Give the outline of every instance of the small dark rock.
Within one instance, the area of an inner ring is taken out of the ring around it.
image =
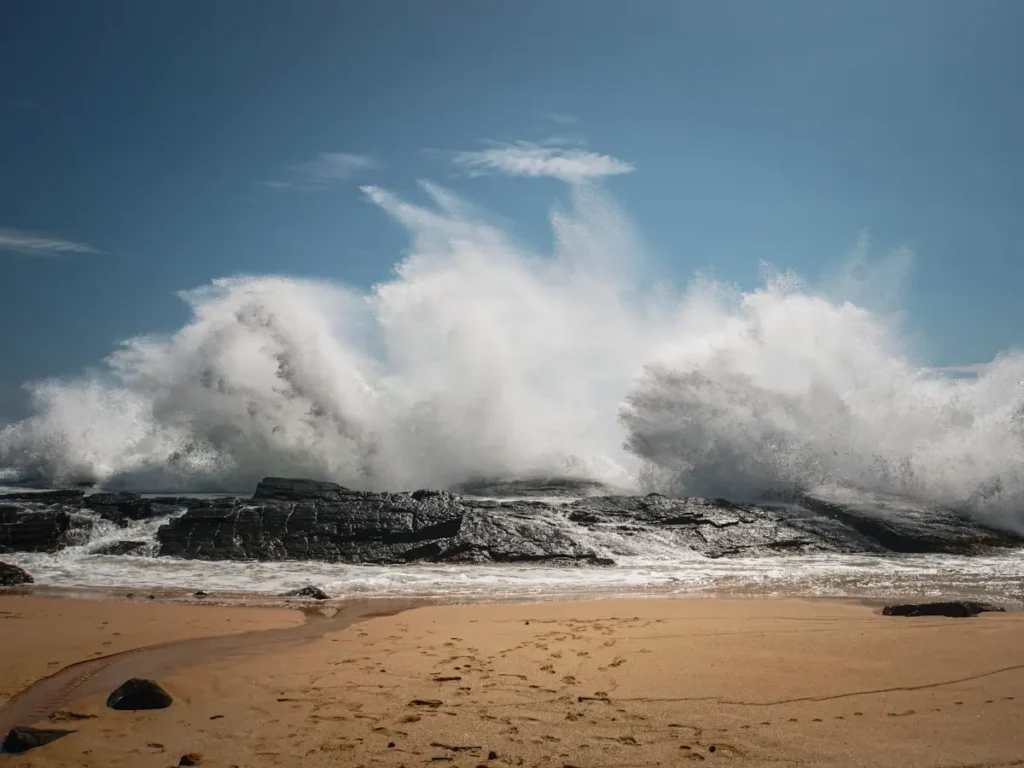
[[[984,612],[1005,612],[1004,608],[985,603],[969,601],[951,601],[917,604],[905,604],[885,606],[882,613],[886,616],[901,616],[908,617],[931,616],[942,616],[958,618],[972,617]]]
[[[116,710],[145,710],[166,708],[172,703],[173,699],[164,689],[152,680],[133,678],[125,682],[108,697],[107,706]]]
[[[18,566],[0,562],[0,586],[6,587],[32,583],[34,580],[32,576]]]
[[[100,547],[92,551],[91,554],[102,555],[113,555],[118,556],[142,554],[149,545],[147,541],[127,540],[113,542]]]
[[[331,598],[323,590],[318,587],[312,586],[307,586],[300,589],[292,590],[285,593],[285,596],[294,597],[307,597],[318,600],[326,600]]]
[[[129,599],[133,599],[135,594],[130,592],[126,594],[126,598]]]
[[[409,704],[409,706],[422,706],[436,709],[444,704],[441,700],[431,699],[414,699]]]
[[[194,766],[199,765],[202,761],[202,756],[197,753],[189,753],[180,757],[178,764],[180,766]]]
[[[149,600],[156,600],[155,595],[151,594],[148,597]]]
[[[716,752],[716,746],[714,745],[710,745],[708,749],[709,752],[712,753]]]
[[[496,752],[496,751],[491,750],[488,754],[488,760],[496,760],[498,756]]]
[[[209,593],[206,592],[202,590],[200,590],[193,593],[193,597],[202,598],[208,596]]]
[[[8,732],[2,743],[3,751],[9,753],[22,753],[35,748],[43,746],[76,731],[59,729],[39,729],[28,727],[15,727]]]
[[[395,747],[395,742],[389,742],[386,747],[390,749]]]

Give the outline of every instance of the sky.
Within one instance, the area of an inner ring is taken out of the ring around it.
[[[633,216],[661,276],[682,284],[700,270],[749,288],[758,285],[762,260],[818,280],[868,232],[875,253],[911,246],[915,261],[900,305],[924,361],[939,367],[979,363],[1024,342],[1024,98],[1024,4],[1016,0],[699,1],[519,0],[378,0],[363,2],[236,0],[116,1],[4,0],[0,10],[0,421],[20,417],[27,404],[23,382],[80,373],[134,334],[171,332],[185,322],[187,309],[174,293],[242,272],[324,277],[362,287],[388,278],[407,245],[404,233],[359,193],[369,183],[418,200],[417,179],[440,183],[509,221],[516,235],[541,250],[550,246],[549,209],[565,195],[565,179],[598,178]]]

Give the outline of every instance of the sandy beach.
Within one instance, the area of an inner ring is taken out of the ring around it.
[[[169,709],[134,713],[105,708],[106,689],[69,702],[57,723],[45,718],[34,725],[76,729],[75,733],[37,750],[0,758],[12,766],[172,766],[190,752],[205,766],[410,766],[645,766],[720,761],[735,765],[992,766],[1024,765],[1024,615],[991,613],[970,619],[882,617],[875,607],[822,601],[721,599],[619,600],[422,607],[366,620],[289,645],[267,647],[238,657],[184,653],[158,680],[176,699]],[[64,664],[160,641],[266,630],[296,633],[306,617],[290,610],[0,597],[0,691],[6,697]]]

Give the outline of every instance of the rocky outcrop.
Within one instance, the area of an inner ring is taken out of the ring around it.
[[[941,616],[957,618],[963,618],[972,617],[984,612],[1005,612],[1004,608],[987,603],[968,601],[949,601],[915,604],[907,604],[886,606],[883,610],[883,615],[888,616],[918,617],[923,616]]]
[[[503,501],[478,499],[445,492],[375,493],[354,491],[332,483],[270,478],[262,482],[250,502],[223,499],[204,502],[160,528],[158,536],[160,555],[215,560],[315,560],[331,562],[394,564],[412,562],[487,563],[610,564],[615,557],[641,553],[655,546],[687,550],[710,557],[751,556],[822,552],[869,553],[930,551],[972,554],[1024,543],[1017,535],[986,528],[950,512],[913,507],[902,517],[880,501],[877,508],[857,509],[823,497],[808,497],[801,505],[757,506],[733,504],[725,500],[683,499],[660,496],[595,496],[555,503],[525,500]],[[510,492],[527,496],[521,484],[507,484]]]
[[[919,553],[982,554],[996,548],[1012,546],[1024,546],[1024,537],[1014,533],[984,526],[967,516],[951,510],[917,504],[907,500],[878,494],[855,494],[833,492],[832,494],[814,493],[803,494],[798,499],[800,506],[816,514],[820,518],[832,519],[851,529],[878,547],[879,551],[912,554]]]
[[[11,564],[0,562],[0,587],[5,587],[18,586],[33,583],[34,579],[31,575],[21,568]]]
[[[107,519],[122,527],[127,525],[131,521],[145,520],[155,516],[160,516],[168,513],[158,504],[155,511],[153,501],[144,498],[138,494],[130,493],[97,493],[85,497],[82,501],[82,507],[96,513],[103,519]]]
[[[467,496],[515,498],[571,498],[614,494],[614,489],[602,483],[585,478],[531,477],[520,479],[507,480],[479,479],[458,484],[448,489],[455,493]]]
[[[402,563],[421,560],[436,562],[597,562],[600,558],[593,550],[574,541],[563,529],[558,515],[544,505],[521,504],[474,506],[447,492],[419,491],[409,494],[365,493],[336,489],[317,489],[314,501],[253,503],[237,508],[224,505],[192,509],[159,529],[160,555],[205,559],[308,560],[360,563]],[[344,495],[344,501],[320,500],[326,494]]]
[[[85,494],[83,490],[68,489],[68,490],[34,491],[23,491],[0,494],[0,504],[7,504],[16,502],[48,506],[60,504],[79,507]]]
[[[62,509],[41,509],[15,504],[0,504],[0,551],[49,552],[59,550],[70,542],[80,540],[86,533],[85,529],[91,527],[91,522]]]
[[[274,477],[266,477],[259,483],[253,496],[253,501],[343,501],[354,495],[359,494],[335,483],[310,480],[304,479],[293,479]]]
[[[9,493],[0,504],[0,551],[50,552],[88,539],[89,529],[102,519],[125,527],[135,521],[171,517],[157,532],[157,555],[210,560],[313,560],[331,562],[391,564],[414,562],[463,563],[526,563],[606,565],[618,558],[647,554],[658,549],[693,552],[707,557],[768,556],[792,553],[951,553],[971,555],[1024,546],[1024,536],[984,526],[968,516],[899,499],[844,491],[816,491],[767,505],[736,504],[723,500],[609,494],[607,489],[585,480],[541,479],[465,484],[466,495],[424,490],[407,493],[373,493],[352,490],[333,483],[272,477],[262,480],[251,499],[174,497],[146,498],[132,493],[85,493],[81,490]],[[155,545],[134,539],[97,546],[93,553],[111,555],[150,554]],[[479,497],[484,493],[507,497],[501,500]]]

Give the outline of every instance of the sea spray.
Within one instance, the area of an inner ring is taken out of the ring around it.
[[[171,336],[133,338],[112,354],[98,376],[32,384],[33,414],[0,430],[0,465],[54,484],[90,479],[114,487],[150,490],[243,490],[265,475],[308,476],[366,489],[444,487],[473,478],[536,475],[591,477],[619,487],[748,499],[829,484],[916,497],[1016,523],[1024,506],[1024,435],[1022,429],[1024,357],[1004,353],[975,379],[954,380],[914,362],[889,317],[829,292],[814,290],[790,275],[769,276],[762,287],[745,293],[703,278],[685,290],[645,290],[638,278],[644,249],[627,216],[598,185],[573,184],[568,207],[553,212],[554,253],[542,256],[525,248],[449,192],[426,184],[430,205],[415,205],[375,187],[364,194],[408,230],[412,247],[391,278],[365,292],[323,281],[270,276],[232,277],[180,294],[192,312],[187,324]]]

